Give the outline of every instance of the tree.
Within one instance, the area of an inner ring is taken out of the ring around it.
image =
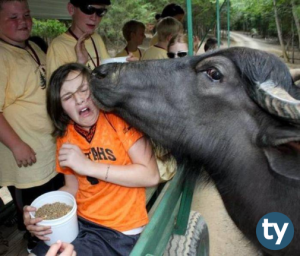
[[[300,51],[300,24],[299,20],[300,12],[300,7],[296,5],[295,0],[291,0],[292,10],[293,15],[295,24],[297,29],[298,37],[298,47]]]
[[[289,62],[289,59],[286,52],[283,40],[282,35],[281,29],[280,22],[278,15],[277,7],[276,2],[276,0],[273,0],[274,13],[276,24],[278,37],[282,50],[282,51],[285,61]]]

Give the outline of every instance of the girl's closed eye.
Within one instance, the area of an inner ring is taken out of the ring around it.
[[[62,99],[63,101],[67,101],[72,98],[72,95],[67,95],[66,97],[65,95]]]
[[[80,91],[83,92],[85,92],[89,90],[89,87],[87,86],[83,86]]]

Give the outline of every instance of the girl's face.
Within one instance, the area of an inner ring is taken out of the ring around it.
[[[13,1],[7,2],[2,3],[0,14],[0,38],[9,43],[15,45],[22,47],[26,46],[25,45],[25,41],[29,38],[31,32],[32,24],[32,19],[30,15],[30,11],[28,5],[26,1],[19,2],[17,1]]]
[[[175,58],[176,58],[180,57],[178,55],[179,52],[183,52],[187,53],[188,51],[188,45],[185,43],[178,43],[178,42],[174,44],[169,47],[168,51],[169,53],[173,53],[175,54]]]
[[[78,71],[71,71],[67,77],[61,88],[60,95],[62,107],[66,114],[76,123],[84,129],[88,131],[97,121],[99,114],[99,109],[95,105],[91,99],[91,95],[88,82],[86,78]]]

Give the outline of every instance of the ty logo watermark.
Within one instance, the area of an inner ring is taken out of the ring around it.
[[[279,250],[284,248],[292,241],[294,234],[294,227],[290,219],[285,215],[281,213],[275,212],[267,214],[261,218],[257,225],[256,230],[256,234],[259,241],[263,246],[269,249],[274,250]]]

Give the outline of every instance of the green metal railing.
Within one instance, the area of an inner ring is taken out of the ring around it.
[[[227,11],[227,42],[229,48],[230,46],[230,0],[225,0],[221,6],[220,8],[219,0],[217,0],[216,3],[216,19],[213,19],[208,29],[205,34],[201,39],[201,41],[198,47],[198,51],[199,50],[206,38],[209,32],[215,25],[217,22],[217,34],[218,46],[219,48],[221,44],[220,29],[220,14],[226,3]],[[188,27],[188,33],[192,33],[193,34],[192,30],[193,29]],[[187,0],[187,4],[189,2],[191,2],[191,0]],[[189,15],[189,13],[186,14]],[[191,17],[190,17],[191,19],[193,18]],[[190,41],[190,36],[189,39]],[[190,43],[189,46],[190,48]]]
[[[186,0],[187,19],[188,37],[188,43],[189,55],[192,56],[193,54],[193,32],[192,15],[192,5],[191,0]]]
[[[155,256],[162,255],[166,247],[172,233],[183,235],[185,234],[189,217],[194,188],[195,183],[190,183],[186,184],[184,181],[184,168],[179,167],[175,176],[171,181],[167,182],[149,213],[150,221],[146,227],[130,255],[131,256],[140,256],[151,255]]]

